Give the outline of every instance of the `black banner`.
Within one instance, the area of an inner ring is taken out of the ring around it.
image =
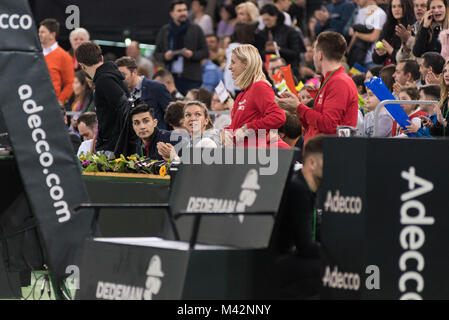
[[[127,38],[150,44],[154,44],[156,39],[157,33],[162,26],[168,23],[169,17],[169,9],[170,1],[158,1],[136,0],[129,1],[109,0],[29,0],[32,11],[37,23],[47,18],[54,18],[58,20],[61,26],[60,39],[69,40],[69,33],[72,31],[74,22],[79,22],[79,26],[87,29],[90,33],[91,39],[117,41],[123,41]],[[79,20],[74,19],[76,14],[78,14]],[[132,14],[123,14],[124,12]]]
[[[270,285],[269,273],[273,260],[267,251],[254,249],[246,250],[238,250],[215,246],[203,246],[199,245],[193,250],[189,250],[188,243],[169,241],[164,241],[153,238],[105,238],[99,240],[87,240],[82,265],[82,272],[79,299],[124,300],[223,299],[253,299],[271,296],[273,289]]]
[[[176,176],[170,197],[171,210],[174,215],[183,214],[176,222],[181,239],[188,241],[192,233],[193,216],[187,213],[214,213],[214,215],[203,215],[197,240],[202,243],[230,245],[245,248],[260,248],[268,246],[274,223],[274,217],[278,213],[287,179],[290,171],[294,152],[290,150],[272,149],[202,149],[193,148],[189,157],[182,156],[184,162]],[[251,215],[251,213],[266,213],[270,215]],[[227,215],[230,213],[241,213],[241,215]]]
[[[0,109],[7,128],[27,197],[30,203],[32,211],[38,220],[38,225],[48,257],[48,262],[52,273],[59,280],[68,275],[66,270],[75,270],[79,264],[84,239],[89,235],[92,217],[91,212],[81,211],[74,214],[70,209],[89,199],[82,180],[79,164],[74,154],[63,119],[36,33],[36,26],[31,18],[27,0],[3,0],[0,4],[0,69],[5,80],[0,88],[1,105]]]
[[[442,165],[449,156],[448,141],[431,139],[391,139],[331,138],[324,141],[324,178],[321,190],[323,213],[321,233],[322,245],[322,297],[340,299],[449,299],[449,280],[446,275],[449,267],[449,259],[446,248],[449,238],[449,217],[447,213],[447,183],[449,176]]]

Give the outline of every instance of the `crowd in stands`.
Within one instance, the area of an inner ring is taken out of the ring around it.
[[[205,124],[200,126],[202,134],[214,129],[210,145],[217,147],[225,144],[225,135],[221,134],[222,140],[215,138],[223,128],[240,129],[231,111],[249,88],[239,87],[231,66],[235,50],[243,45],[251,45],[256,48],[262,62],[262,71],[275,96],[280,97],[282,92],[276,85],[276,76],[284,66],[290,66],[299,102],[313,109],[317,92],[323,85],[324,75],[316,67],[316,49],[317,37],[324,32],[332,31],[343,35],[347,45],[342,64],[345,73],[351,76],[358,93],[358,107],[357,136],[406,137],[415,132],[418,137],[434,138],[447,135],[449,68],[449,9],[445,0],[333,0],[329,1],[277,0],[208,0],[194,0],[189,3],[179,0],[171,3],[168,23],[161,27],[157,35],[154,52],[150,58],[142,56],[138,41],[133,41],[126,47],[126,55],[112,61],[101,60],[79,62],[78,52],[84,43],[91,43],[88,30],[79,27],[70,33],[71,48],[67,52],[58,45],[59,23],[54,19],[46,19],[39,24],[39,36],[51,79],[59,102],[65,111],[74,113],[67,122],[70,131],[80,139],[91,143],[81,145],[80,151],[94,151],[99,148],[111,152],[116,151],[115,144],[123,129],[124,119],[115,119],[111,112],[118,112],[121,103],[112,101],[123,95],[147,112],[154,128],[150,135],[185,129],[188,135],[193,133],[186,115],[191,117],[193,108]],[[411,121],[406,128],[399,126],[386,108],[380,108],[377,129],[374,133],[374,112],[380,101],[365,83],[374,77],[379,77],[398,100],[421,100],[434,101],[434,105],[400,104]],[[286,146],[302,148],[303,138],[309,130],[298,121],[299,114],[284,109],[283,121],[264,129],[278,129]],[[167,145],[157,144],[139,149],[139,153],[162,158],[167,158],[169,151],[168,141],[160,141]],[[271,111],[261,110],[260,118],[280,111],[271,106]],[[220,85],[228,92],[224,101],[216,89]],[[114,80],[102,80],[102,73],[107,77],[113,73]],[[80,50],[83,59],[90,58],[85,50]],[[116,111],[106,110],[103,103]],[[132,121],[137,137],[139,131]],[[136,114],[130,113],[130,123]],[[333,123],[331,129],[343,123]],[[331,134],[336,132],[316,132]]]

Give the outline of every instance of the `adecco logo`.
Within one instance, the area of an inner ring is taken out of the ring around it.
[[[24,15],[20,16],[19,14],[14,14],[8,15],[10,14],[2,13],[4,14],[0,14],[0,29],[12,29],[16,30],[20,28],[26,30],[30,29],[32,25],[33,21],[31,16],[29,15]]]

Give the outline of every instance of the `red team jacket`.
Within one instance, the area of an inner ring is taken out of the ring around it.
[[[232,124],[225,129],[237,130],[245,124],[247,125],[247,129],[252,129],[256,131],[260,129],[266,129],[268,134],[270,129],[277,129],[283,125],[286,119],[285,113],[274,101],[275,96],[272,87],[265,81],[258,81],[254,83],[247,89],[239,94],[236,99],[231,114]]]
[[[356,86],[352,79],[346,74],[343,67],[339,67],[332,75],[324,85],[315,100],[313,109],[301,104],[297,107],[297,112],[299,116],[300,122],[306,130],[304,141],[305,142],[310,138],[318,134],[327,134],[336,135],[336,129],[338,125],[343,125],[356,127],[358,115],[358,94]],[[332,72],[328,72],[321,80],[322,85]]]

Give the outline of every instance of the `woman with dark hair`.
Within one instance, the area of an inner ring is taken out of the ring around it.
[[[234,30],[234,28],[236,21],[236,14],[234,6],[230,5],[225,5],[220,8],[220,19],[221,19],[217,26],[217,34],[216,32],[217,37],[221,38],[227,36],[231,36]]]
[[[379,77],[380,72],[383,67],[384,66],[380,66],[376,65],[376,66],[371,67],[367,72],[365,76],[365,82],[369,81],[371,78],[375,77]]]
[[[425,14],[419,27],[418,32],[413,50],[413,54],[417,57],[421,57],[425,52],[436,52],[441,53],[442,45],[439,38],[440,32],[449,28],[449,13],[448,15],[449,8],[444,0],[428,0],[428,10]]]
[[[274,4],[267,4],[259,11],[265,28],[256,34],[256,46],[264,60],[266,54],[275,54],[283,58],[287,64],[290,64],[293,72],[296,77],[299,78],[299,58],[301,53],[306,51],[303,41],[299,33],[292,28],[284,24],[284,15]]]
[[[235,93],[240,90],[234,83],[229,67],[231,62],[232,51],[237,47],[242,44],[250,44],[254,45],[255,43],[254,29],[253,25],[247,23],[237,22],[234,28],[234,31],[231,37],[231,42],[228,46],[226,50],[226,66],[224,70],[224,84],[227,90],[235,97]]]
[[[84,70],[80,70],[75,72],[75,77],[73,85],[73,93],[66,105],[66,110],[77,112],[82,112],[93,111],[93,92],[91,87],[88,81],[89,81]]]
[[[392,63],[396,64],[396,55],[402,44],[400,37],[395,33],[395,27],[400,24],[404,26],[413,25],[415,21],[415,19],[412,0],[391,0],[387,13],[387,20],[383,27],[379,40],[383,43],[380,48],[377,44],[372,56],[374,64],[388,65]]]
[[[396,66],[392,64],[391,64],[387,66],[386,66],[381,69],[379,73],[379,77],[380,77],[386,86],[389,90],[389,91],[393,93],[393,85],[395,81],[393,77],[394,72],[395,74]]]

